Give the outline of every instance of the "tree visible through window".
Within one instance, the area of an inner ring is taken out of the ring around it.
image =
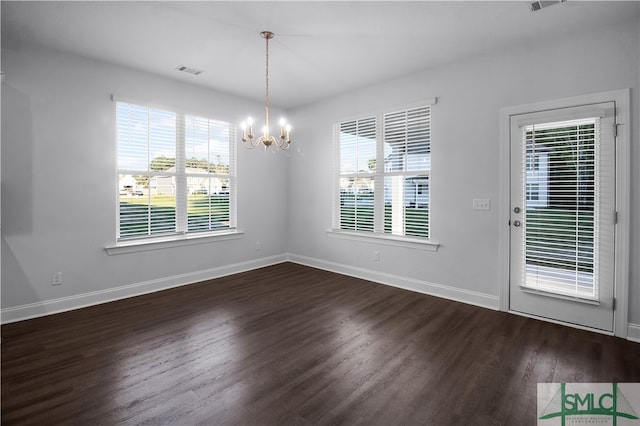
[[[233,213],[234,161],[232,138],[232,127],[230,123],[168,110],[121,102],[116,102],[117,135],[118,189],[119,206],[118,215],[118,238],[144,237],[167,234],[181,234],[200,231],[213,231],[236,227]]]

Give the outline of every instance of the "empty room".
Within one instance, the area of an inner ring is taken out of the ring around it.
[[[117,1],[1,1],[1,13],[1,421],[3,425],[326,425],[499,425],[640,424],[640,101],[640,1],[559,1]]]

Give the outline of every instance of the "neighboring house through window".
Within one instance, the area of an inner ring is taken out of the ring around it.
[[[548,185],[549,179],[549,153],[541,143],[535,140],[532,132],[527,133],[525,158],[526,182],[526,194],[527,206],[531,208],[544,208],[548,207],[549,197],[549,189]]]
[[[345,231],[359,231],[368,233],[429,239],[430,233],[429,211],[430,205],[431,135],[431,105],[419,107],[342,122],[337,125],[336,148],[336,164],[338,200],[334,216],[334,229]]]
[[[117,101],[116,106],[117,136],[118,195],[119,202],[117,240],[189,234],[189,233],[222,231],[235,228],[235,148],[233,143],[233,126],[227,122],[188,114],[165,108],[158,108]]]

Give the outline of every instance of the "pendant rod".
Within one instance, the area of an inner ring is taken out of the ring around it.
[[[273,32],[265,31],[260,34],[266,41],[266,50],[265,83],[265,113],[266,117],[265,132],[265,137],[268,138],[269,136],[269,125],[270,121],[269,112],[270,107],[269,94],[269,40],[274,37]]]

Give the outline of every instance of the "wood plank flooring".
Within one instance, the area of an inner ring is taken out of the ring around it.
[[[537,382],[640,382],[640,344],[615,338],[440,299],[290,263],[283,264],[166,291],[3,326],[1,351],[2,425],[25,424],[128,425],[139,424],[210,425],[535,425]]]

